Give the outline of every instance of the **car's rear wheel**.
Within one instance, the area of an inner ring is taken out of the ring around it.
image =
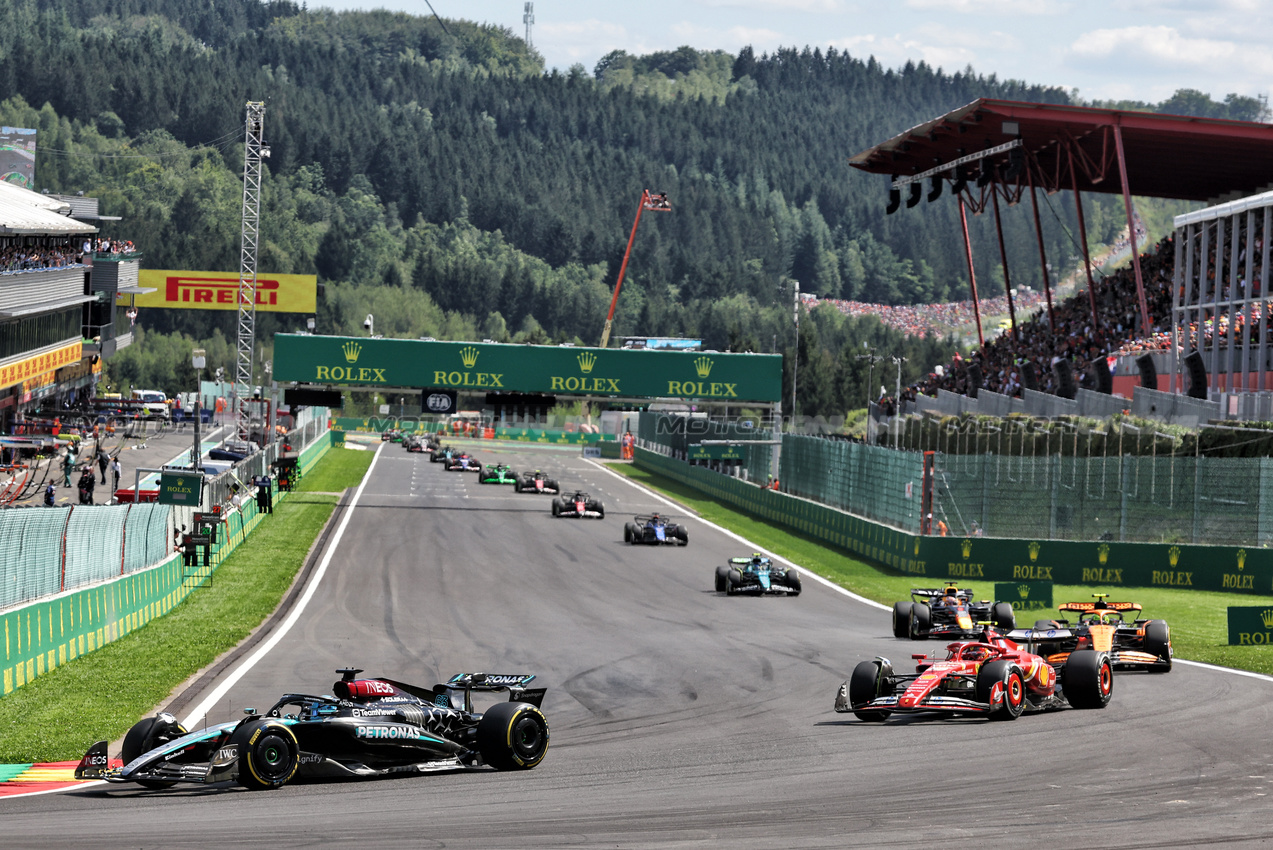
[[[627,523],[624,528],[624,542],[631,545],[634,541],[632,523]]]
[[[597,519],[604,519],[605,512],[603,505],[597,503],[596,507]]]
[[[1172,666],[1172,654],[1170,644],[1168,623],[1162,620],[1152,620],[1145,624],[1144,645],[1144,651],[1157,656],[1161,660],[1147,668],[1149,672],[1161,673],[1170,671]]]
[[[688,534],[686,529],[682,526],[678,526],[676,532],[676,536],[679,541],[679,545],[684,546],[688,545]]]
[[[1023,712],[1025,703],[1025,684],[1020,669],[1009,660],[1001,659],[985,663],[978,672],[975,688],[977,702],[990,703],[997,697],[1000,701],[999,706],[993,707],[989,715],[991,719],[1002,720],[1014,720]]]
[[[871,722],[881,722],[889,716],[890,712],[886,710],[863,710],[858,708],[881,696],[885,696],[893,693],[892,674],[891,668],[886,668],[880,661],[863,661],[856,666],[849,680],[849,701],[854,714],[860,720]]]
[[[909,637],[909,630],[912,613],[912,603],[900,601],[894,604],[892,618],[892,629],[894,637],[901,638],[905,638]]]
[[[1111,699],[1113,687],[1113,671],[1108,657],[1091,650],[1081,650],[1070,653],[1062,669],[1063,691],[1069,704],[1080,709],[1103,709]]]
[[[551,510],[552,516],[556,517],[560,516],[561,511],[560,507],[554,499]]]
[[[716,592],[725,592],[728,585],[728,579],[727,575],[729,567],[723,566],[716,567],[715,573],[715,582],[714,586]]]
[[[729,568],[726,574],[726,590],[727,594],[734,594],[742,585],[743,580],[741,571],[733,568]]]
[[[126,734],[122,746],[121,758],[125,765],[130,763],[143,754],[186,734],[187,730],[170,715],[159,715],[138,721]],[[172,787],[176,782],[152,780],[137,780],[144,787],[155,789]]]
[[[299,745],[290,728],[284,724],[267,720],[254,722],[246,733],[246,741],[241,744],[238,781],[249,790],[269,790],[278,788],[287,783],[295,774],[299,765]]]
[[[930,605],[923,603],[914,603],[912,607],[911,616],[909,620],[908,633],[911,640],[926,640],[932,625]]]
[[[991,618],[998,629],[1004,632],[1012,631],[1015,627],[1015,613],[1010,603],[1004,602],[998,602],[993,605]]]
[[[546,719],[539,709],[527,703],[507,702],[494,705],[484,713],[477,726],[477,746],[484,763],[501,770],[531,769],[542,761],[549,744],[549,732]]]

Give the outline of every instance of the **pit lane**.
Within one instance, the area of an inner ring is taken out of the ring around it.
[[[324,575],[291,631],[209,711],[209,723],[239,717],[244,706],[267,706],[284,690],[326,692],[344,665],[427,685],[461,671],[538,674],[553,741],[543,765],[528,773],[471,772],[377,781],[293,785],[272,793],[195,787],[156,792],[111,785],[2,803],[7,847],[237,847],[376,844],[409,847],[829,847],[1056,843],[1084,847],[1241,845],[1273,838],[1265,813],[1271,767],[1263,735],[1273,683],[1180,664],[1168,675],[1119,674],[1109,709],[1027,715],[1012,723],[908,718],[868,725],[830,710],[836,690],[858,661],[881,653],[903,666],[913,651],[940,649],[889,637],[889,615],[808,580],[799,598],[726,598],[711,592],[714,565],[748,547],[691,517],[689,547],[627,547],[622,542],[622,522],[636,513],[677,513],[664,502],[576,455],[519,448],[478,451],[480,459],[555,473],[564,488],[583,487],[604,501],[608,515],[601,521],[551,518],[549,497],[518,494],[386,444],[377,459]]]

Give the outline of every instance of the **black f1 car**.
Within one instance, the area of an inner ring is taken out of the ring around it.
[[[634,520],[625,524],[624,533],[624,542],[630,544],[672,544],[684,546],[688,544],[688,534],[686,528],[682,525],[672,522],[656,513],[651,515],[637,515]]]
[[[895,637],[908,637],[913,640],[923,640],[929,638],[965,638],[975,636],[983,630],[985,622],[992,622],[998,630],[1005,632],[1015,629],[1015,614],[1009,602],[975,601],[971,589],[949,585],[938,589],[911,589],[912,602],[896,602],[893,608],[892,630]]]
[[[554,498],[552,505],[552,516],[557,517],[568,517],[581,518],[590,517],[599,519],[604,518],[604,508],[601,502],[582,491],[577,491],[567,497],[559,496]]]
[[[539,470],[525,472],[514,484],[516,492],[521,493],[525,492],[557,495],[561,492],[557,482]]]
[[[244,719],[187,732],[171,714],[163,713],[136,723],[125,736],[122,749],[123,767],[110,768],[105,740],[92,745],[75,770],[76,779],[99,779],[114,783],[135,782],[149,788],[167,788],[180,782],[209,783],[235,781],[252,790],[275,789],[295,778],[367,777],[488,765],[501,770],[530,769],[542,762],[550,740],[547,722],[539,707],[546,690],[526,688],[534,675],[460,674],[430,689],[383,678],[357,679],[358,668],[345,668],[333,688],[335,695],[286,694],[263,715],[248,707]],[[471,693],[508,691],[511,699],[475,713]]]
[[[439,444],[433,451],[430,456],[430,462],[437,463],[444,463],[450,460],[452,455],[459,453],[459,450],[449,446],[443,447]]]
[[[1148,672],[1169,672],[1172,667],[1173,652],[1168,624],[1165,620],[1142,619],[1137,616],[1142,610],[1141,604],[1128,602],[1107,602],[1107,594],[1093,594],[1094,602],[1065,603],[1058,606],[1062,613],[1078,613],[1077,621],[1072,623],[1068,620],[1040,620],[1035,622],[1035,634],[1039,635],[1040,651],[1052,664],[1063,664],[1070,653],[1085,649],[1108,653],[1113,666],[1120,669],[1142,669]]]
[[[728,564],[716,567],[715,590],[729,595],[742,594],[762,595],[767,594],[798,595],[802,590],[801,580],[796,570],[772,563],[771,559],[756,552],[753,556],[731,558]]]

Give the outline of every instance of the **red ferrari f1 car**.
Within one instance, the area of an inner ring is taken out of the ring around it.
[[[890,661],[882,657],[859,663],[848,681],[841,685],[834,704],[836,712],[850,712],[863,721],[882,721],[894,713],[936,712],[951,715],[987,716],[992,719],[1013,720],[1023,713],[1070,706],[1077,708],[1105,708],[1113,693],[1113,667],[1108,653],[1087,649],[1070,652],[1064,663],[1056,666],[1034,652],[1035,629],[1021,629],[1004,636],[987,626],[977,639],[950,643],[944,661],[917,654],[915,674],[896,674]]]

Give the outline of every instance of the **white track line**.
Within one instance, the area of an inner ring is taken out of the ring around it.
[[[836,592],[868,606],[885,611],[892,611],[890,607],[854,593],[798,564],[767,550],[742,536],[732,531],[700,517],[694,519],[744,544],[752,551],[758,551],[777,561],[803,570],[802,578],[810,578]],[[676,509],[681,507],[654,491],[633,481],[629,478],[613,471],[606,466],[586,457],[585,461],[672,508]]]
[[[283,622],[271,636],[259,646],[255,652],[213,690],[211,694],[188,715],[183,724],[188,730],[197,727],[207,714],[244,675],[282,640],[298,620],[321,582],[371,475],[385,443],[376,449],[370,465],[339,525],[317,569],[309,579],[304,593]]]

